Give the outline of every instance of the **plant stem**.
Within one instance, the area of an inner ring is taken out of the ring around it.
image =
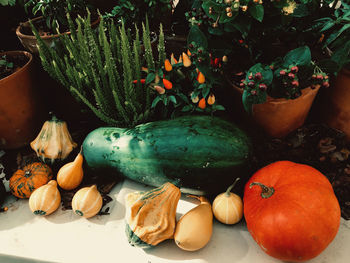
[[[257,182],[254,182],[249,185],[249,188],[251,188],[255,185],[256,185],[260,186],[262,190],[261,195],[261,197],[266,199],[267,198],[271,197],[274,193],[275,191],[273,187],[269,187],[261,183]]]
[[[231,191],[239,180],[240,180],[240,178],[236,178],[236,179],[233,184],[228,187],[225,193],[227,196],[230,196],[230,193]]]

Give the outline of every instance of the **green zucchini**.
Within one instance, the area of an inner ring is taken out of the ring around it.
[[[83,153],[87,166],[95,172],[107,169],[125,177],[144,184],[157,187],[169,182],[180,188],[182,192],[196,194],[208,194],[224,189],[238,176],[242,177],[242,168],[246,167],[250,156],[250,141],[244,132],[234,125],[217,117],[203,116],[186,116],[171,120],[159,121],[142,124],[130,129],[110,127],[102,127],[91,132],[83,142]]]

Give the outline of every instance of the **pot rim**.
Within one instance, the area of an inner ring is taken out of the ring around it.
[[[308,87],[301,89],[302,95],[295,99],[278,98],[274,98],[268,95],[267,96],[267,100],[263,103],[262,104],[268,103],[271,104],[282,104],[300,100],[313,95],[319,91],[320,87],[321,86],[317,86],[317,87],[313,89],[310,87]],[[243,93],[243,89],[242,89],[231,83],[233,88],[239,91],[241,95]],[[259,104],[254,104],[254,106],[257,105],[261,105]]]
[[[40,16],[35,18],[27,20],[26,22],[20,23],[16,29],[16,35],[21,38],[24,39],[36,40],[36,37],[33,35],[27,35],[22,33],[21,30],[23,26],[28,26],[29,28],[29,21],[35,22],[43,19],[43,16]],[[69,31],[65,31],[67,32],[64,32],[57,34],[42,36],[40,37],[44,40],[57,38],[62,35],[68,35],[72,33]],[[97,19],[92,22],[91,25],[92,26],[98,25],[101,19],[99,15],[98,15]]]
[[[21,67],[20,69],[8,76],[4,78],[0,79],[0,84],[2,84],[10,80],[15,77],[22,72],[31,64],[33,60],[33,56],[30,52],[18,50],[14,50],[16,51],[5,51],[0,53],[0,56],[7,55],[18,55],[20,54],[25,56],[29,59],[26,64]]]

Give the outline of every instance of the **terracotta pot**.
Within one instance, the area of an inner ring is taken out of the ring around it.
[[[35,54],[39,53],[38,52],[37,41],[35,36],[33,35],[27,35],[23,33],[23,29],[26,28],[31,28],[28,20],[27,22],[22,23],[18,26],[16,30],[16,34],[18,38],[24,47],[29,51]],[[41,37],[48,46],[50,46],[54,40],[63,34],[68,34],[72,33],[68,31],[61,34],[56,34],[52,35],[42,36]],[[98,25],[100,21],[100,17],[98,15],[98,17],[95,21],[90,24],[93,28],[97,26]],[[41,16],[31,20],[33,24],[34,23],[37,22],[43,19],[43,17]]]
[[[43,120],[44,108],[39,100],[39,96],[36,89],[34,72],[33,59],[31,54],[25,51],[7,51],[9,52],[0,53],[0,56],[5,55],[9,57],[14,56],[25,56],[28,58],[28,62],[21,68],[10,75],[0,80],[0,148],[5,149],[10,149],[22,147],[34,139],[40,129]]]
[[[331,127],[343,131],[346,135],[348,140],[350,140],[350,70],[343,68],[338,74],[334,85],[329,89],[328,100],[329,103],[327,107],[326,119],[326,123]]]
[[[277,138],[282,138],[303,125],[309,112],[313,102],[318,92],[319,88],[314,89],[308,88],[302,89],[302,95],[296,99],[287,100],[283,98],[274,98],[268,97],[266,102],[262,104],[257,104],[253,106],[252,118],[269,136]],[[234,87],[242,96],[243,90],[237,87]]]

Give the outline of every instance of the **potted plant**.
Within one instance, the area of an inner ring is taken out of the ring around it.
[[[44,103],[40,101],[40,97],[36,88],[35,81],[33,59],[31,54],[25,51],[7,51],[0,54],[0,96],[1,100],[0,107],[0,148],[7,149],[18,148],[24,146],[34,138],[39,129],[44,116]]]
[[[342,1],[337,1],[338,4],[331,15],[317,20],[317,29],[324,35],[323,46],[330,52],[337,76],[334,84],[327,94],[327,100],[329,101],[327,109],[324,113],[325,118],[324,119],[329,126],[343,131],[350,141],[350,92],[349,88],[350,84],[350,28],[349,24],[350,10],[350,5],[345,3]]]
[[[92,30],[90,12],[86,18],[77,18],[76,27],[69,16],[68,20],[72,34],[68,35],[62,35],[56,40],[54,49],[45,45],[37,30],[33,27],[33,31],[38,41],[39,53],[43,67],[49,74],[53,78],[60,82],[62,86],[66,87],[77,100],[88,107],[99,119],[108,124],[123,127],[131,126],[151,120],[154,112],[151,108],[152,98],[155,94],[145,85],[143,80],[146,73],[141,70],[142,64],[152,69],[153,65],[158,65],[159,61],[153,56],[152,51],[148,23],[142,25],[142,43],[144,47],[144,56],[142,56],[141,43],[141,37],[137,27],[134,38],[127,34],[123,22],[119,31],[113,21],[106,21],[102,18],[97,31]],[[164,56],[164,37],[161,29],[158,47],[160,58]]]
[[[272,63],[268,64],[257,63],[247,71],[245,79],[242,79],[240,85],[241,89],[234,87],[241,95],[244,109],[251,114],[254,120],[264,129],[266,133],[273,137],[283,137],[303,125],[316,95],[320,87],[329,87],[329,77],[311,58],[311,52],[308,46],[303,46],[288,52],[283,58],[277,57]]]
[[[49,0],[45,1],[35,0],[29,0],[25,2],[24,7],[27,13],[31,10],[32,15],[36,16],[40,14],[41,15],[31,20],[37,29],[42,38],[48,45],[52,44],[53,39],[57,38],[61,34],[70,34],[68,22],[66,13],[70,13],[74,17],[86,15],[86,4],[85,0]],[[33,35],[29,21],[19,24],[16,30],[16,34],[23,46],[32,53],[38,53],[37,44],[35,36]],[[91,25],[94,27],[100,22],[97,15]]]

